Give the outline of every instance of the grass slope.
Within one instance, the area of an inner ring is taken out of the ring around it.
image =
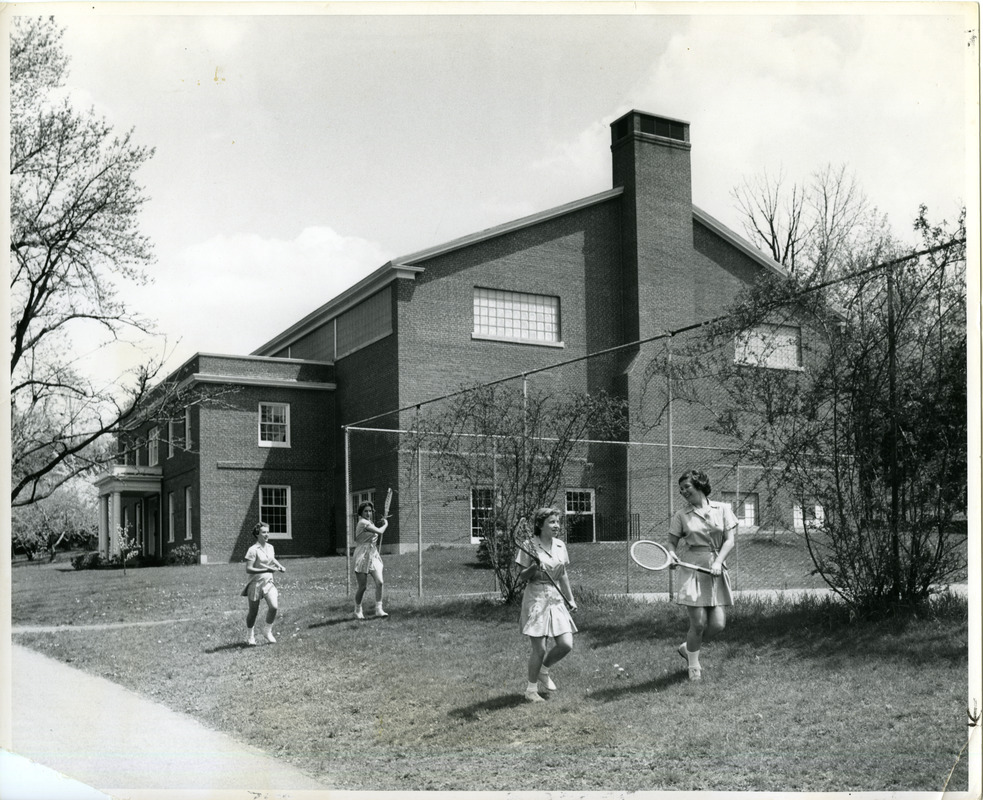
[[[355,622],[335,558],[288,561],[288,574],[277,577],[281,599],[277,645],[243,647],[245,601],[238,594],[245,579],[241,564],[88,573],[28,568],[13,570],[13,618],[16,626],[67,626],[61,630],[15,633],[16,641],[92,673],[109,678],[293,763],[341,790],[573,790],[939,791],[956,764],[949,789],[967,789],[967,762],[956,758],[966,741],[967,611],[966,602],[944,595],[922,619],[852,623],[843,607],[827,600],[743,601],[733,609],[724,636],[704,648],[704,683],[690,685],[675,649],[685,633],[684,613],[674,604],[594,597],[578,613],[574,652],[553,670],[559,689],[545,704],[527,704],[521,698],[528,645],[517,629],[517,610],[486,599],[418,599],[406,588],[393,594],[390,619]],[[95,623],[146,622],[179,619],[189,621],[132,627],[81,628]]]

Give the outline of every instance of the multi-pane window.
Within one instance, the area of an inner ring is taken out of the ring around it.
[[[176,522],[174,493],[169,491],[168,496],[168,542],[175,542],[175,526]]]
[[[148,446],[148,462],[149,466],[157,466],[159,463],[159,429],[155,427],[149,431]]]
[[[185,408],[184,413],[184,447],[189,450],[192,448],[191,423],[191,409],[190,406]]]
[[[193,500],[191,487],[186,487],[184,492],[185,496],[185,540],[192,540],[193,530],[192,522],[193,520]]]
[[[259,407],[259,447],[290,447],[290,433],[289,404],[283,403],[274,403],[260,402]]]
[[[588,489],[566,489],[565,494],[565,507],[567,522],[568,540],[573,541],[596,541],[594,498],[594,490]]]
[[[793,527],[797,530],[803,530],[807,528],[814,528],[822,526],[825,518],[824,508],[821,504],[808,502],[801,505],[797,504],[793,506]]]
[[[494,492],[492,488],[471,488],[471,537],[473,544],[481,540],[486,534],[490,520],[492,520],[494,513]]]
[[[473,309],[474,313],[474,336],[489,337],[523,341],[556,343],[560,342],[560,305],[558,297],[512,292],[476,287],[474,291]]]
[[[290,538],[291,534],[290,493],[290,486],[259,486],[259,492],[260,520],[269,526],[271,538]]]
[[[738,334],[735,340],[735,363],[753,366],[783,369],[800,369],[802,364],[801,330],[798,326],[782,325],[761,325]]]
[[[754,527],[758,525],[757,513],[758,503],[758,496],[754,493],[739,495],[733,492],[722,492],[721,501],[730,505],[738,521],[739,527]]]

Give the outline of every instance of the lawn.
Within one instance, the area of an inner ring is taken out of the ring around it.
[[[333,788],[355,790],[727,790],[843,792],[940,791],[955,766],[949,789],[967,790],[966,759],[956,759],[967,738],[967,603],[944,594],[922,618],[874,623],[850,620],[845,608],[827,599],[739,602],[722,637],[704,649],[704,682],[690,685],[675,650],[685,631],[684,614],[668,601],[642,602],[584,591],[574,652],[553,671],[560,690],[545,704],[527,704],[521,697],[528,644],[517,630],[517,610],[481,596],[416,598],[415,556],[386,559],[387,577],[393,588],[389,619],[355,622],[345,590],[344,558],[287,561],[288,573],[277,578],[282,602],[277,645],[243,646],[242,565],[83,572],[29,566],[13,569],[13,621],[18,626],[69,626],[60,630],[15,633],[15,641],[140,692],[305,769]],[[490,575],[454,554],[427,551],[428,571],[437,577],[427,594],[459,584],[477,593],[491,588]],[[84,624],[183,620],[159,625],[81,629]]]

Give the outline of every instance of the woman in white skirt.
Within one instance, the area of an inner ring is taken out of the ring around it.
[[[679,490],[689,506],[676,512],[671,520],[669,535],[671,556],[677,560],[675,549],[681,540],[688,545],[686,560],[694,565],[708,567],[712,575],[680,567],[683,572],[682,584],[677,594],[676,602],[686,607],[689,618],[689,628],[686,641],[676,649],[687,662],[690,681],[701,681],[702,671],[699,656],[704,637],[717,634],[724,629],[726,621],[725,607],[733,605],[731,586],[725,563],[726,557],[733,547],[738,523],[729,504],[709,500],[711,485],[705,473],[690,469],[679,478]]]
[[[519,549],[515,559],[520,568],[519,579],[525,581],[520,618],[520,629],[529,639],[531,645],[525,694],[526,700],[533,702],[544,701],[538,690],[549,692],[557,689],[550,675],[550,668],[572,651],[574,634],[577,630],[569,609],[576,609],[566,569],[569,559],[565,543],[557,537],[560,531],[560,512],[553,508],[541,508],[534,515],[534,535],[520,546],[530,553]],[[554,641],[553,647],[546,650],[550,636]]]
[[[372,522],[374,507],[371,502],[364,502],[358,506],[358,520],[354,534],[355,547],[354,554],[354,570],[357,582],[354,614],[357,619],[364,619],[362,602],[367,586],[368,575],[372,575],[375,585],[375,615],[380,618],[389,616],[383,609],[383,594],[384,590],[383,563],[377,547],[378,542],[388,525],[388,520],[382,519],[377,527]]]

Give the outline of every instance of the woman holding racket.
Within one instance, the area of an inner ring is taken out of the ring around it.
[[[355,545],[354,558],[354,568],[357,584],[355,599],[355,618],[364,619],[362,600],[366,590],[368,576],[372,575],[375,585],[375,616],[380,617],[389,616],[383,609],[383,563],[376,544],[388,525],[388,520],[382,519],[377,527],[372,521],[375,506],[370,502],[362,502],[358,508],[358,520],[354,534]]]
[[[733,605],[730,582],[725,563],[726,557],[733,547],[738,523],[729,505],[709,500],[711,485],[706,474],[698,470],[689,470],[679,478],[679,490],[689,506],[676,512],[671,520],[669,534],[671,558],[678,562],[676,547],[683,539],[688,546],[688,560],[698,566],[708,568],[710,574],[680,567],[685,570],[682,584],[677,594],[677,603],[686,607],[689,619],[689,628],[686,641],[678,647],[678,652],[687,662],[690,681],[699,681],[702,677],[699,655],[704,636],[717,634],[724,629],[726,621],[725,607]]]
[[[569,610],[576,609],[566,569],[569,559],[565,543],[557,537],[560,530],[560,512],[553,508],[540,508],[534,515],[534,535],[519,544],[515,561],[520,566],[519,579],[525,581],[520,618],[520,628],[523,634],[529,637],[531,648],[528,664],[525,699],[532,702],[540,702],[544,699],[539,693],[539,689],[548,692],[557,688],[550,675],[550,668],[572,651],[574,634],[577,630]],[[551,636],[554,640],[553,647],[547,650],[548,640]]]
[[[277,642],[272,632],[272,625],[278,613],[278,592],[273,580],[273,572],[285,572],[285,568],[276,560],[273,545],[269,543],[269,526],[261,521],[254,526],[253,533],[256,541],[247,551],[245,556],[246,570],[251,577],[240,595],[248,598],[247,625],[248,632],[246,644],[252,646],[257,644],[254,631],[255,622],[258,615],[261,600],[265,598],[267,605],[265,639],[271,643]]]

